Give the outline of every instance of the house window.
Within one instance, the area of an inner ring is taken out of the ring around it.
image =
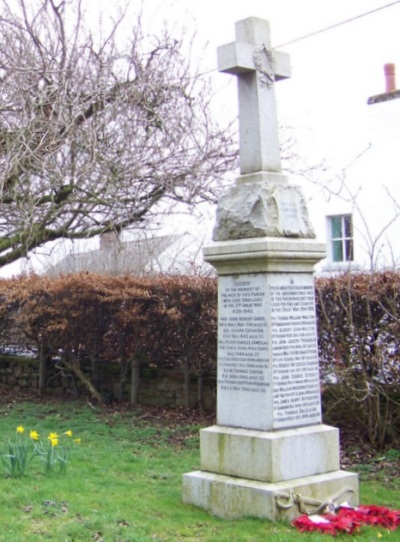
[[[352,215],[337,215],[328,217],[328,221],[330,226],[330,244],[331,260],[334,262],[341,262],[352,261],[354,257],[353,234]]]

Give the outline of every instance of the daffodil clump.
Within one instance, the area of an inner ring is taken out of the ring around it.
[[[23,436],[25,430],[23,426],[19,425],[16,429],[16,434],[15,439],[8,442],[8,453],[2,455],[1,458],[6,470],[6,474],[11,477],[19,477],[24,475],[28,464],[33,459],[33,450],[29,445],[29,443]]]
[[[61,434],[54,432],[50,432],[46,438],[41,438],[37,430],[30,430],[27,438],[24,426],[20,425],[16,427],[16,435],[14,440],[10,440],[8,444],[8,453],[2,455],[1,458],[8,477],[20,477],[25,475],[28,464],[37,456],[44,464],[46,475],[57,471],[65,474],[68,465],[71,446],[81,442],[80,438],[73,439],[73,434],[72,430],[68,430]]]

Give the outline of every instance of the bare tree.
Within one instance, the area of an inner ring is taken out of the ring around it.
[[[237,157],[232,149],[230,127],[221,128],[212,122],[209,101],[211,95],[204,80],[189,69],[189,63],[181,56],[182,41],[164,31],[161,36],[150,38],[144,35],[139,16],[128,40],[121,41],[118,34],[124,15],[117,20],[108,35],[100,37],[85,25],[84,0],[69,3],[52,0],[0,0],[1,11],[0,22],[0,266],[15,261],[48,241],[64,238],[83,238],[145,222],[160,209],[177,202],[194,203],[215,199],[216,182],[226,170],[233,168]]]

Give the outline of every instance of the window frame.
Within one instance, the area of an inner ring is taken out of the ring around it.
[[[351,213],[345,213],[327,216],[328,230],[328,254],[330,262],[336,264],[342,264],[354,262],[354,240],[353,217]]]

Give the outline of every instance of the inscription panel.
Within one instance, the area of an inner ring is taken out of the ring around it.
[[[300,214],[298,205],[293,201],[281,201],[279,206],[279,210],[281,227],[282,231],[285,232],[298,233],[300,230],[299,222],[300,220]]]
[[[251,274],[235,276],[223,276],[219,278],[218,372],[217,424],[266,430],[303,426],[321,422],[321,415],[317,339],[313,279],[311,275],[279,274]]]
[[[301,196],[295,187],[286,187],[275,192],[276,201],[278,208],[280,231],[285,235],[298,235],[306,231],[301,210]]]
[[[273,407],[274,415],[273,424],[274,428],[280,428],[317,423],[321,422],[321,411],[317,338],[314,291],[313,281],[292,277],[288,284],[269,284],[270,334],[270,346],[273,369]]]
[[[233,425],[245,427],[260,427],[258,419],[265,430],[271,424],[272,416],[271,408],[267,409],[267,403],[270,397],[269,390],[271,386],[271,366],[269,352],[267,312],[267,283],[265,275],[248,275],[244,276],[220,277],[219,284],[218,364],[218,422],[222,425]]]

